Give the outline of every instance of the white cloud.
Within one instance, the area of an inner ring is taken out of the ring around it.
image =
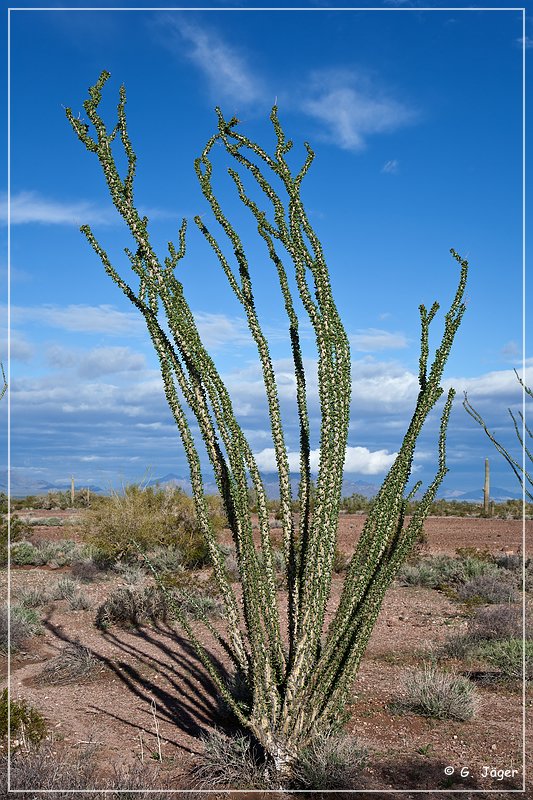
[[[232,318],[222,314],[217,314],[197,311],[193,313],[202,341],[207,348],[218,348],[229,344],[250,346],[253,341],[244,319],[236,317]]]
[[[18,323],[34,323],[73,332],[109,334],[114,335],[137,335],[144,331],[144,322],[138,313],[120,311],[109,305],[90,306],[79,304],[73,304],[65,307],[49,305],[38,307],[11,306],[12,320]]]
[[[463,392],[467,392],[469,399],[474,406],[477,401],[486,402],[493,401],[504,405],[511,402],[519,402],[522,395],[522,389],[516,377],[514,370],[502,370],[488,373],[475,378],[453,377],[445,381],[444,385],[456,388],[458,395]],[[528,364],[525,371],[525,383],[530,387],[533,383],[533,364]],[[518,371],[521,376],[521,370]]]
[[[240,103],[250,104],[258,100],[262,93],[258,81],[253,75],[245,57],[214,32],[194,24],[187,20],[182,16],[177,17],[165,17],[165,35],[172,31],[177,35],[172,40],[173,50],[177,44],[180,55],[184,51],[183,42],[189,44],[184,53],[205,75],[214,94],[218,97],[226,97]]]
[[[407,347],[408,343],[406,338],[402,333],[398,332],[393,333],[380,329],[371,328],[364,330],[360,330],[349,336],[350,342],[353,348],[358,351],[369,352],[391,349],[402,349]]]
[[[64,203],[45,198],[33,191],[23,191],[11,197],[11,225],[32,223],[72,225],[91,224],[109,224],[113,222],[116,215],[111,205],[107,208],[102,209],[91,203],[83,201],[72,203]],[[7,196],[4,192],[0,198],[0,218],[5,225],[7,222]]]
[[[382,473],[389,469],[397,455],[384,450],[371,451],[365,447],[350,447],[346,449],[344,468],[345,472],[372,475]],[[266,448],[254,455],[259,469],[265,472],[275,472],[277,468],[274,448]],[[300,464],[300,454],[296,452],[288,452],[289,465],[291,472],[299,472]],[[318,473],[319,467],[320,449],[310,451],[310,466],[313,473]]]
[[[66,348],[58,345],[49,348],[47,352],[47,361],[54,368],[76,368],[76,372],[83,378],[94,378],[102,375],[141,370],[145,367],[145,360],[143,355],[136,353],[125,347],[103,347],[95,348],[87,352]]]
[[[397,159],[393,159],[386,162],[382,167],[381,172],[387,174],[394,174],[398,173],[399,167],[399,163]]]
[[[353,72],[332,70],[326,70],[312,74],[311,81],[311,95],[301,103],[301,107],[304,112],[324,123],[326,130],[325,138],[344,149],[358,151],[365,147],[367,136],[394,130],[413,121],[415,113],[397,101],[381,93]]]

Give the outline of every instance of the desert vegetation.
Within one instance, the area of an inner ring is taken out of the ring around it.
[[[341,501],[342,476],[350,419],[350,350],[335,304],[324,252],[303,205],[300,188],[315,156],[306,142],[303,162],[295,172],[286,157],[294,144],[286,139],[275,106],[270,117],[276,142],[273,154],[241,133],[237,119],[226,120],[217,108],[218,127],[194,165],[200,188],[219,226],[216,236],[198,216],[195,225],[212,250],[246,316],[261,364],[279,480],[279,501],[274,508],[225,386],[202,340],[174,269],[186,255],[186,220],[163,260],[152,249],[148,223],[134,204],[135,155],[126,124],[126,93],[121,87],[116,124],[110,131],[98,111],[108,73],[102,73],[83,105],[90,125],[67,109],[68,121],[87,150],[98,158],[110,195],[135,244],[125,250],[139,285],[134,286],[118,273],[88,225],[81,229],[111,278],[142,315],[160,362],[164,389],[190,468],[192,499],[180,491],[132,486],[72,509],[71,538],[53,539],[50,532],[67,529],[60,516],[39,527],[28,514],[25,537],[11,543],[11,559],[17,579],[11,611],[11,638],[19,622],[17,667],[25,671],[27,691],[63,714],[68,692],[84,702],[67,726],[75,746],[94,744],[86,740],[87,718],[104,740],[110,727],[136,731],[127,742],[134,764],[120,776],[96,772],[88,755],[73,787],[116,787],[119,777],[126,788],[164,787],[168,769],[175,787],[306,790],[397,787],[402,750],[396,751],[394,787],[384,752],[392,730],[422,730],[442,751],[423,779],[432,789],[462,786],[442,768],[452,756],[447,726],[473,726],[486,702],[496,714],[497,702],[474,683],[471,659],[494,669],[516,707],[519,673],[513,612],[490,622],[488,608],[518,608],[519,573],[512,559],[500,564],[493,550],[457,550],[454,555],[427,552],[426,525],[446,470],[446,433],[454,392],[444,395],[440,380],[463,316],[468,263],[451,250],[458,272],[457,287],[435,347],[429,331],[440,307],[420,305],[419,394],[399,452],[376,497],[366,507],[358,496]],[[213,154],[215,145],[230,161],[229,173],[241,202],[251,215],[275,273],[286,313],[294,370],[300,446],[300,485],[297,499],[291,489],[287,441],[273,361],[257,313],[251,269],[237,230],[225,215],[213,190]],[[21,741],[8,721],[6,749],[14,749],[12,788],[28,787],[40,768],[41,788],[56,788],[72,774],[65,762],[50,772],[50,735],[43,731],[44,744]],[[320,406],[319,430],[312,432],[296,306],[302,306],[315,332]],[[419,434],[433,410],[441,413],[433,479],[424,487],[410,479]],[[421,624],[410,627],[408,647],[402,646],[409,614],[391,614],[399,601],[423,618],[437,608],[432,632],[443,646],[437,653],[417,651]],[[37,702],[5,697],[7,719],[45,720]],[[199,443],[193,434],[191,412],[218,484],[217,497],[204,492]],[[431,747],[419,740],[409,756],[419,773]],[[316,483],[311,480],[311,437],[320,439],[320,464]],[[41,585],[23,584],[31,569],[40,576]],[[466,630],[447,637],[446,622]],[[253,199],[258,194],[267,205],[268,213]],[[41,664],[24,660],[33,651]],[[403,772],[400,782],[409,787],[409,775]],[[144,765],[154,761],[157,775]]]

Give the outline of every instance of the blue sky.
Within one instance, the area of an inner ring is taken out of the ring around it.
[[[421,10],[408,3],[390,2],[380,10],[248,11],[218,4],[211,11],[12,11],[11,16],[11,453],[13,473],[61,482],[73,474],[78,482],[106,486],[152,474],[187,473],[183,451],[164,398],[158,365],[142,320],[106,275],[78,227],[88,222],[120,270],[129,269],[122,250],[130,244],[126,228],[109,202],[98,162],[80,143],[65,118],[65,105],[83,116],[83,102],[102,69],[110,72],[101,109],[112,126],[121,82],[127,87],[129,132],[138,156],[136,203],[149,216],[152,238],[164,258],[167,240],[176,238],[182,216],[190,219],[187,256],[180,268],[186,296],[232,394],[240,420],[263,470],[272,468],[268,422],[257,361],[242,314],[210,249],[192,223],[194,214],[210,216],[192,165],[216,127],[215,104],[241,120],[242,130],[268,148],[273,141],[268,115],[275,100],[285,132],[295,143],[294,164],[303,157],[303,142],[309,140],[317,156],[303,187],[303,200],[327,255],[334,293],[352,346],[352,419],[346,468],[356,478],[379,484],[400,443],[416,398],[420,303],[442,302],[433,342],[456,285],[457,269],[448,252],[451,246],[471,262],[467,312],[445,374],[445,386],[454,385],[458,394],[449,430],[447,490],[481,487],[484,457],[491,456],[493,484],[517,489],[510,474],[461,405],[463,390],[506,444],[514,442],[506,409],[521,402],[514,371],[522,365],[522,14],[518,11]],[[276,283],[245,211],[236,201],[219,162],[217,184],[219,197],[249,246],[260,314],[271,342],[290,450],[297,451],[296,411],[286,324]],[[308,366],[313,448],[318,444],[318,405],[314,373],[316,359],[311,328],[304,323],[304,355]],[[436,415],[421,438],[414,477],[429,480],[435,467]],[[7,196],[2,196],[2,238],[6,243]],[[529,352],[527,379],[533,381],[533,360]],[[5,320],[6,280],[1,303]]]

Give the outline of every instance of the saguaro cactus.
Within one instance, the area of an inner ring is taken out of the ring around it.
[[[429,366],[429,327],[440,306],[419,306],[421,319],[420,388],[413,415],[399,452],[377,496],[348,569],[340,602],[328,629],[324,631],[325,611],[330,594],[350,407],[350,354],[348,340],[333,298],[323,249],[303,207],[300,188],[315,155],[306,142],[306,159],[295,173],[285,159],[293,144],[285,138],[275,105],[270,116],[277,143],[272,155],[239,131],[237,118],[227,120],[217,108],[218,128],[194,164],[200,187],[221,229],[216,236],[199,216],[194,222],[212,249],[245,314],[261,363],[278,473],[288,600],[287,637],[283,637],[274,575],[272,542],[265,490],[254,454],[239,424],[229,394],[203,342],[175,271],[186,250],[186,219],[180,227],[178,244],[168,243],[168,255],[161,262],[151,244],[147,217],[140,216],[133,197],[136,157],[126,128],[126,90],[121,86],[116,126],[109,132],[98,111],[102,89],[110,74],[103,72],[84,104],[88,123],[75,117],[69,108],[66,115],[80,140],[99,160],[113,202],[136,243],[126,252],[139,282],[136,289],[118,273],[87,224],[81,229],[111,278],[143,315],[161,365],[164,389],[187,455],[197,517],[208,547],[215,578],[224,602],[226,632],[223,636],[205,617],[203,621],[249,689],[249,702],[237,702],[221,672],[178,607],[176,613],[205,669],[239,721],[260,743],[280,774],[288,772],[300,748],[339,719],[387,588],[420,533],[430,505],[445,474],[445,435],[454,392],[450,389],[442,410],[438,451],[438,469],[410,520],[406,521],[406,488],[411,474],[415,445],[423,425],[442,394],[441,376],[465,309],[463,300],[468,264],[451,250],[461,269],[457,291],[445,318],[444,333]],[[257,230],[276,273],[285,308],[294,367],[300,444],[299,522],[293,519],[288,455],[274,366],[256,308],[252,278],[242,241],[220,205],[213,190],[211,153],[215,145],[221,146],[234,165],[228,169],[242,203],[255,218]],[[235,545],[242,591],[240,603],[232,587],[207,512],[199,454],[184,407],[193,411],[215,475]],[[298,317],[290,287],[293,283],[314,329],[318,356],[318,386],[320,405],[320,459],[314,504],[311,510],[310,422]],[[250,483],[256,498],[261,543],[254,543],[248,497]],[[125,177],[121,176],[111,148],[118,135],[128,161]],[[243,174],[258,187],[271,214],[271,219],[246,190]]]
[[[485,474],[483,495],[484,501],[484,514],[487,518],[490,513],[490,467],[489,460],[487,457],[485,460]]]

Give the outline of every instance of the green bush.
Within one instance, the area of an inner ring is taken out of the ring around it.
[[[30,565],[34,566],[43,565],[46,561],[41,551],[28,541],[20,541],[13,544],[11,548],[11,565],[24,566]]]
[[[200,567],[208,562],[208,553],[196,519],[193,501],[181,490],[163,490],[132,485],[125,487],[123,494],[113,493],[110,497],[99,498],[98,503],[85,511],[82,522],[85,540],[98,549],[100,555],[106,557],[112,562],[119,558],[136,560],[138,556],[135,541],[145,553],[156,551],[160,548],[174,548],[180,553],[181,563],[187,567]],[[224,523],[218,498],[210,498],[209,510],[212,526],[219,531]]]
[[[0,738],[7,743],[8,733],[8,707],[9,709],[9,728],[12,748],[19,748],[25,742],[35,744],[42,740],[46,734],[46,724],[42,715],[23,700],[14,701],[8,699],[8,691],[6,687],[0,695]]]
[[[408,562],[402,565],[397,576],[397,580],[404,585],[418,585],[436,589],[456,588],[480,576],[501,574],[501,571],[493,561],[487,560],[483,553],[478,557],[469,553],[460,557],[453,557],[441,554],[432,556],[427,556],[417,559],[415,563]]]
[[[509,638],[507,639],[484,642],[476,648],[476,655],[501,671],[503,677],[515,680],[521,680],[523,676],[523,653],[525,645],[525,680],[533,680],[533,640],[522,641],[518,638]]]

